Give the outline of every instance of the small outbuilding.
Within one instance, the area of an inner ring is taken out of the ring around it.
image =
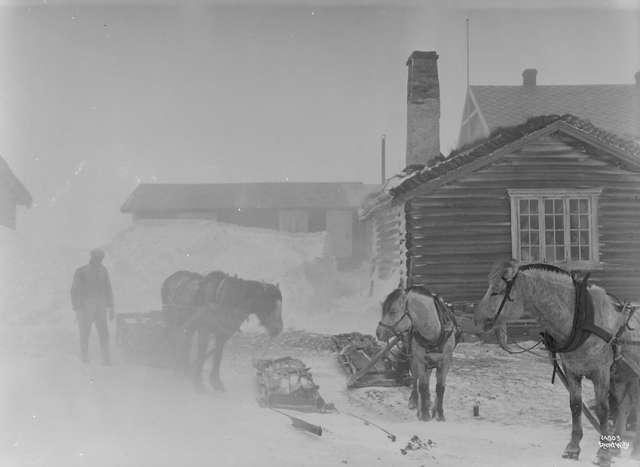
[[[205,219],[245,226],[293,232],[328,232],[329,254],[346,263],[362,261],[366,256],[367,240],[367,226],[358,222],[357,211],[366,196],[379,186],[360,183],[308,183],[284,182],[280,183],[158,184],[140,184],[129,197],[121,208],[122,212],[131,214],[134,222],[144,219]]]

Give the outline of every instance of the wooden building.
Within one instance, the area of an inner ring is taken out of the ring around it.
[[[0,225],[13,229],[16,229],[17,206],[31,207],[32,202],[32,198],[29,192],[16,176],[14,175],[6,161],[0,156]]]
[[[357,211],[366,195],[378,187],[359,183],[286,183],[172,184],[140,184],[129,197],[121,208],[122,212],[132,214],[134,222],[144,219],[206,219],[250,227],[255,227],[294,232],[328,232],[330,255],[346,262],[363,260],[367,255],[366,226],[358,222]]]
[[[387,182],[384,188],[368,197],[360,212],[360,217],[374,222],[374,261],[377,279],[396,278],[401,285],[424,285],[454,303],[475,303],[486,291],[488,273],[493,262],[501,258],[515,257],[523,262],[548,262],[568,269],[590,271],[595,280],[609,291],[626,299],[640,299],[640,145],[631,139],[623,138],[572,115],[535,117],[519,125],[494,130],[488,137],[454,152],[447,158],[432,165],[412,166]]]
[[[467,89],[459,137],[458,148],[488,136],[497,129],[517,125],[534,116],[555,114],[559,115],[572,114],[589,121],[598,127],[626,138],[640,141],[640,71],[635,73],[635,84],[550,85],[541,85],[537,83],[537,69],[525,69],[522,74],[522,83],[518,85],[470,85]]]

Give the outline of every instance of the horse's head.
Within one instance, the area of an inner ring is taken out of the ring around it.
[[[412,325],[411,320],[407,313],[407,295],[403,289],[399,288],[392,291],[385,299],[381,306],[382,310],[381,317],[376,330],[376,335],[379,340],[386,341],[396,334],[401,334],[410,330]]]
[[[517,290],[514,286],[519,269],[519,265],[518,260],[501,260],[494,264],[489,275],[489,285],[485,294],[475,308],[474,315],[474,324],[485,332],[504,327],[508,320],[517,319],[523,314],[524,308],[523,302]]]
[[[261,325],[266,329],[270,337],[275,337],[281,333],[283,329],[282,310],[282,294],[278,285],[263,283],[257,310],[256,313]]]

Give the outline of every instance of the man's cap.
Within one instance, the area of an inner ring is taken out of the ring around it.
[[[98,248],[94,248],[96,249],[92,249],[90,253],[91,258],[102,259],[104,258],[105,254],[105,253],[102,249]]]

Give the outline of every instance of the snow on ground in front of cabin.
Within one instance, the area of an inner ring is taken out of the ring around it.
[[[309,365],[323,397],[337,406],[339,413],[328,414],[290,413],[325,428],[322,438],[295,430],[286,418],[256,404],[255,371],[250,363],[260,349],[247,348],[247,334],[230,340],[221,369],[228,392],[196,394],[188,381],[171,370],[129,363],[116,349],[113,367],[80,364],[76,356],[76,331],[67,323],[46,326],[4,325],[0,330],[0,373],[3,379],[0,396],[0,466],[174,467],[178,465],[199,466],[323,466],[327,465],[382,466],[567,466],[590,465],[596,450],[596,433],[586,422],[580,462],[559,458],[570,434],[568,396],[560,384],[550,385],[550,367],[543,357],[505,355],[495,344],[459,344],[448,380],[445,404],[446,422],[419,422],[406,407],[409,390],[405,388],[375,388],[345,389],[346,378],[331,352],[272,346],[262,357],[296,356]],[[433,447],[402,455],[401,450],[415,434]],[[362,415],[398,436],[395,444],[379,431],[346,414]],[[480,401],[480,418],[472,418],[472,405]],[[93,340],[90,354],[97,360],[98,344]],[[626,458],[616,461],[617,466],[633,465]]]
[[[448,380],[445,404],[447,422],[418,422],[407,408],[407,388],[364,388],[346,391],[346,377],[330,352],[285,347],[251,348],[252,334],[242,333],[230,341],[223,360],[222,373],[228,392],[197,395],[188,381],[169,370],[131,363],[114,349],[114,367],[84,366],[77,360],[77,334],[68,302],[68,289],[74,268],[86,262],[87,251],[28,242],[4,231],[0,235],[0,255],[3,266],[0,294],[4,319],[0,323],[0,466],[137,466],[354,465],[358,466],[481,465],[563,466],[589,465],[595,452],[596,434],[586,421],[581,462],[562,460],[559,455],[570,436],[568,396],[559,383],[550,384],[550,366],[545,357],[507,355],[494,345],[463,343],[456,350]],[[379,303],[395,284],[378,284],[370,294],[366,270],[338,274],[331,263],[320,259],[325,243],[322,235],[293,235],[205,222],[149,222],[130,228],[105,247],[116,296],[116,311],[143,311],[159,307],[159,286],[165,276],[181,268],[203,272],[218,268],[250,278],[279,281],[285,296],[285,325],[289,328],[330,333],[358,331],[373,334],[380,312]],[[293,429],[287,419],[256,404],[254,358],[285,356],[299,357],[310,366],[324,398],[336,404],[341,414],[298,414],[301,418],[323,425],[326,433],[320,438]],[[393,444],[380,432],[348,416],[345,411],[364,416],[395,433],[399,440]],[[414,434],[433,447],[403,455],[400,450]],[[92,337],[92,354],[97,361],[98,349],[95,333]],[[480,418],[470,416],[476,400],[480,405]],[[585,401],[592,397],[590,386],[585,387]],[[244,331],[258,331],[251,324]]]

